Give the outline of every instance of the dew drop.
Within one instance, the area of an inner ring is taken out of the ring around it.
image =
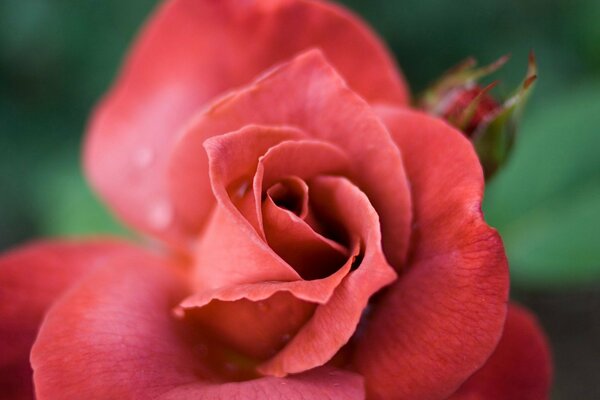
[[[165,201],[161,201],[154,204],[150,211],[149,218],[149,223],[153,228],[158,230],[162,230],[168,227],[172,221],[173,213],[171,207],[169,203]]]
[[[183,319],[185,316],[185,312],[183,308],[179,307],[175,307],[172,311],[175,318],[179,319]]]
[[[239,186],[236,191],[235,194],[238,198],[243,198],[246,193],[248,190],[249,186],[249,182],[247,181],[243,181]]]
[[[283,342],[288,342],[292,336],[288,333],[282,335],[281,340]]]
[[[135,165],[141,169],[150,166],[154,160],[155,156],[154,151],[148,147],[144,147],[135,152],[134,157],[134,161]]]

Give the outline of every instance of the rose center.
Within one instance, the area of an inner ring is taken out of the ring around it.
[[[309,280],[324,278],[336,272],[348,260],[349,252],[347,247],[328,236],[322,229],[317,217],[313,213],[310,206],[308,185],[300,178],[291,176],[281,179],[270,187],[262,196],[263,200],[261,205],[265,237],[270,247],[305,279]]]
[[[305,218],[308,212],[308,202],[306,185],[297,178],[288,178],[277,183],[267,190],[266,195],[271,198],[275,205],[291,212],[303,219]]]

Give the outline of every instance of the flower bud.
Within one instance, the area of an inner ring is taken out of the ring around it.
[[[488,66],[476,68],[476,63],[474,59],[468,59],[446,73],[424,93],[419,102],[418,106],[431,114],[441,117],[460,130],[472,141],[476,149],[485,172],[486,178],[490,178],[507,160],[515,140],[517,127],[525,104],[537,75],[537,69],[534,55],[531,51],[529,58],[529,65],[525,79],[512,96],[503,101],[497,99],[489,93],[498,84],[497,80],[484,87],[478,81],[499,69],[508,60],[508,56],[504,56]]]

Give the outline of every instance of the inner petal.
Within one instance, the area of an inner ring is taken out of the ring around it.
[[[328,303],[343,280],[350,273],[352,261],[358,253],[358,246],[354,246],[345,265],[327,278],[312,281],[300,280],[284,282],[278,281],[270,281],[248,284],[243,284],[196,292],[182,301],[174,310],[175,316],[194,323],[205,339],[218,345],[213,348],[214,355],[223,360],[229,359],[232,364],[243,364],[252,368],[248,363],[263,361],[272,356],[286,344],[311,317],[316,307]]]
[[[257,360],[263,360],[274,355],[289,341],[311,316],[315,309],[315,304],[299,300],[292,294],[288,292],[279,292],[264,300],[254,301],[247,299],[241,299],[234,301],[226,301],[215,299],[203,307],[192,308],[187,310],[186,317],[191,318],[201,326],[203,333],[211,338],[226,345],[232,350]]]
[[[336,146],[327,142],[314,140],[284,140],[268,149],[259,160],[253,182],[253,191],[260,234],[263,230],[262,211],[262,201],[267,189],[291,176],[295,176],[301,180],[306,180],[319,175],[344,175],[348,173],[350,166],[350,159]]]
[[[287,184],[298,181],[289,179],[282,181],[268,189],[266,198],[262,201],[262,211],[265,237],[270,247],[300,274],[301,278],[310,280],[323,278],[332,274],[336,271],[345,263],[349,256],[348,249],[340,244],[323,236],[312,228],[302,217],[309,214],[308,201],[308,188],[306,184],[296,186]],[[300,198],[294,196],[294,189],[301,189]],[[298,210],[299,212],[292,211],[288,207]]]
[[[218,365],[229,366],[248,372],[253,370],[259,362],[263,362],[281,350],[312,317],[316,308],[329,302],[337,289],[350,272],[352,263],[360,250],[356,242],[351,250],[347,261],[338,271],[323,279],[309,281],[300,279],[293,281],[263,281],[255,283],[233,285],[214,289],[199,291],[184,299],[174,310],[176,316],[194,324],[196,330],[202,333],[203,340],[207,340],[211,343],[210,356]]]
[[[256,211],[252,190],[252,177],[255,173],[259,159],[271,147],[283,141],[303,137],[304,133],[297,129],[283,126],[273,127],[267,126],[248,125],[237,131],[231,132],[208,139],[204,143],[209,162],[209,176],[214,194],[218,204],[228,206],[232,203],[243,216],[246,221],[262,236],[262,231]]]
[[[330,360],[350,339],[356,332],[358,324],[371,296],[397,278],[393,269],[388,263],[382,249],[380,224],[378,215],[368,198],[359,188],[346,178],[321,176],[311,179],[308,183],[311,196],[310,203],[316,214],[341,237],[345,238],[354,250],[347,266],[352,269],[337,287],[328,302],[317,307],[312,317],[276,356],[259,366],[258,370],[265,374],[280,376],[307,370]]]
[[[283,209],[288,210],[304,220],[308,213],[308,185],[298,177],[288,177],[270,187],[266,193],[267,197],[271,199],[274,204]]]

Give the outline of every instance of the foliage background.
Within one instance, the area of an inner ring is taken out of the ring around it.
[[[536,49],[540,78],[524,118],[518,145],[508,165],[488,186],[485,208],[487,219],[502,232],[510,259],[513,278],[512,296],[536,311],[553,347],[556,369],[553,399],[600,399],[600,170],[600,1],[594,0],[467,0],[459,2],[447,0],[347,0],[343,2],[367,19],[388,42],[416,93],[451,66],[470,54],[487,64],[506,52],[512,54],[512,61],[493,77],[503,79],[497,94],[508,94],[524,76],[528,49]],[[104,209],[85,184],[79,166],[80,141],[90,109],[108,87],[133,36],[157,0],[77,0],[1,0],[0,5],[0,251],[35,237],[125,232]]]

